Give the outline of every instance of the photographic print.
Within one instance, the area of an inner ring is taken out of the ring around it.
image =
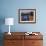
[[[19,23],[36,23],[36,9],[19,9]]]

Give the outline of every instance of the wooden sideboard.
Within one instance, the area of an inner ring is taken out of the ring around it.
[[[37,33],[39,35],[25,35],[26,32],[11,32],[11,35],[8,35],[6,31],[4,34],[4,46],[43,46],[43,35],[39,32],[34,32],[32,33]]]

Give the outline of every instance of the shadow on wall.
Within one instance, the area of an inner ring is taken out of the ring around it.
[[[0,33],[2,33],[2,27],[5,23],[5,17],[4,16],[0,16]]]
[[[3,46],[3,35],[4,33],[2,31],[2,26],[5,22],[5,17],[4,16],[0,16],[0,46]]]

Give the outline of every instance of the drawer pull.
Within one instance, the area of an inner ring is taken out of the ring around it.
[[[35,42],[32,42],[33,45]]]

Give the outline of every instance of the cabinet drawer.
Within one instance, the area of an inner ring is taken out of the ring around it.
[[[4,39],[9,40],[20,40],[24,39],[24,36],[23,35],[19,35],[11,36],[13,35],[9,36],[11,35],[6,35],[5,34]]]
[[[43,46],[43,41],[41,40],[25,40],[24,42],[24,46]]]
[[[36,46],[43,46],[43,40],[34,40],[33,43],[34,41],[33,45]]]
[[[23,40],[5,40],[4,42],[4,46],[23,46]]]
[[[27,38],[27,40],[31,39],[30,40],[32,39],[35,40],[33,39],[38,40],[43,40],[43,36],[39,35],[38,36],[36,35],[31,36],[29,35],[25,35],[25,41]]]
[[[14,40],[5,40],[4,43],[6,45],[15,45],[16,43],[16,41]]]

